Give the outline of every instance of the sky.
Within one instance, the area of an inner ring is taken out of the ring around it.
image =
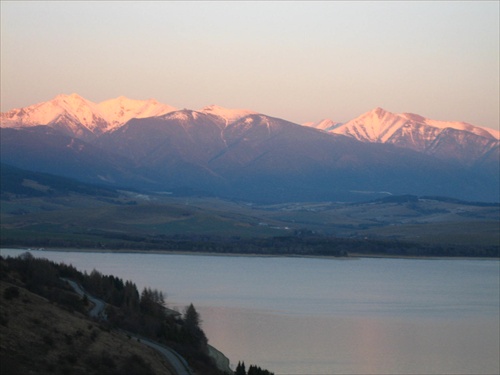
[[[343,123],[379,106],[393,113],[411,112],[436,120],[464,121],[475,125],[499,129],[500,78],[499,1],[324,1],[99,1],[2,1],[1,6],[1,111],[5,111],[49,100],[59,94],[76,93],[95,103],[123,95],[132,99],[154,99],[179,108],[199,109],[214,104],[224,107],[247,109],[299,123],[329,118]]]

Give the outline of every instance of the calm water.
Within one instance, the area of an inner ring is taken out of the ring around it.
[[[234,364],[243,359],[247,365],[255,364],[281,374],[500,374],[500,262],[496,260],[430,260],[374,259],[343,260],[303,258],[243,257],[118,253],[37,252],[32,255],[72,264],[79,269],[90,272],[94,268],[105,274],[112,274],[135,282],[140,289],[147,286],[166,292],[169,306],[180,310],[191,302],[198,308],[210,343],[226,354]],[[1,255],[18,255],[23,251],[2,249]]]

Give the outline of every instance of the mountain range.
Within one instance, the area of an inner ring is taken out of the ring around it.
[[[379,107],[343,124],[330,120],[300,124],[248,110],[228,109],[213,105],[198,110],[178,109],[154,100],[133,100],[123,97],[95,103],[74,94],[59,95],[50,101],[1,113],[1,162],[21,168],[74,178],[83,181],[121,187],[187,194],[203,194],[259,202],[334,200],[364,200],[390,194],[438,195],[477,201],[499,201],[499,166],[500,144],[498,131],[461,122],[431,120],[415,114],[394,114]]]
[[[317,123],[308,123],[307,125],[336,134],[346,135],[362,142],[371,142],[391,144],[436,156],[443,159],[459,159],[466,164],[474,164],[479,159],[485,157],[490,153],[494,158],[500,136],[500,131],[476,126],[464,122],[431,120],[418,115],[409,113],[395,114],[380,108],[375,109],[360,116],[344,124],[336,123],[331,120],[323,120]]]

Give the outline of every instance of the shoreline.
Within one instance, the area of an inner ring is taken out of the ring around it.
[[[322,259],[345,260],[354,260],[366,258],[381,259],[404,259],[427,260],[500,260],[500,257],[439,257],[423,256],[401,255],[392,255],[377,253],[370,254],[358,253],[349,253],[348,256],[339,257],[322,255],[306,255],[294,254],[284,255],[280,254],[234,253],[199,252],[160,250],[150,250],[128,249],[115,250],[105,249],[79,248],[25,248],[8,247],[4,248],[0,248],[0,250],[23,250],[26,252],[42,252],[46,251],[63,252],[95,253],[144,254],[177,255],[225,257],[251,257],[274,258],[303,258]]]

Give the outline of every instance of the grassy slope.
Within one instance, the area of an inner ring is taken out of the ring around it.
[[[19,297],[8,300],[4,297],[4,289],[12,285],[3,281],[0,285],[0,331],[1,371],[2,375],[35,373],[40,374],[131,374],[172,374],[166,361],[154,350],[123,335],[107,331],[81,314],[65,310],[49,302],[45,299],[22,288]]]

